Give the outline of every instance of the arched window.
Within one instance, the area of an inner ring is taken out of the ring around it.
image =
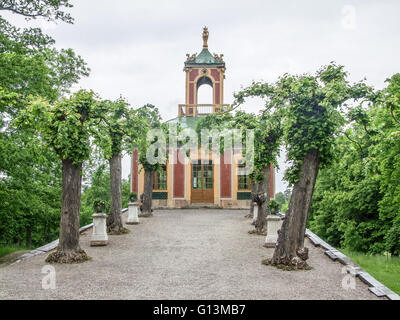
[[[197,104],[213,104],[213,84],[210,78],[203,76],[197,82]]]

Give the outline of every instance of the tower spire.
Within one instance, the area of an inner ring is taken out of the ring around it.
[[[207,27],[205,26],[203,29],[203,49],[208,49],[208,42],[209,32]]]

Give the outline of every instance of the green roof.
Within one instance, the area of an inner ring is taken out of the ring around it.
[[[204,49],[199,53],[201,54],[197,55],[195,59],[191,60],[185,62],[185,65],[201,65],[205,64],[220,65],[225,65],[225,62],[222,62],[214,57],[208,50],[209,49]]]
[[[166,123],[180,123],[180,124],[183,129],[188,128],[190,128],[194,130],[196,129],[196,126],[197,122],[202,118],[200,117],[177,117],[170,120],[166,121]]]

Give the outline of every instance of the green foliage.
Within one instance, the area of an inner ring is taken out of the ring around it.
[[[296,76],[285,74],[273,85],[266,83],[254,83],[249,87],[236,94],[233,106],[237,107],[244,102],[246,97],[260,97],[265,99],[265,110],[262,114],[259,130],[255,135],[261,138],[260,147],[255,149],[259,152],[259,158],[266,162],[274,163],[282,138],[286,145],[287,159],[291,165],[286,173],[285,178],[292,184],[298,181],[301,165],[304,158],[311,150],[318,149],[321,166],[328,165],[332,158],[332,147],[334,140],[334,136],[345,122],[344,116],[339,113],[349,100],[356,101],[370,93],[370,89],[363,83],[349,85],[346,79],[347,74],[342,67],[333,63],[322,68],[314,75],[305,74]]]
[[[41,139],[29,131],[17,131],[7,130],[0,135],[0,244],[23,244],[27,239],[27,234],[31,231],[32,245],[40,245],[51,240],[57,234],[59,225],[59,214],[61,187],[61,168],[56,154],[50,149],[44,148]]]
[[[93,204],[97,199],[104,199],[105,205],[104,212],[109,212],[110,208],[111,191],[110,184],[110,171],[107,163],[103,162],[102,163],[93,165],[91,168],[85,168],[89,176],[87,178],[91,183],[83,187],[81,203],[81,226],[86,225],[92,222]],[[129,180],[122,180],[122,207],[127,208],[129,200],[130,189]]]
[[[393,84],[399,80],[396,74],[392,79],[388,80],[388,87],[375,95],[380,98],[365,108],[359,108],[349,114],[351,125],[344,134],[337,137],[334,146],[334,160],[331,166],[321,170],[315,188],[309,225],[311,229],[330,243],[336,246],[340,246],[352,251],[372,253],[382,253],[386,251],[399,256],[400,250],[400,137],[400,126],[396,121],[394,107],[398,92]]]
[[[69,23],[73,23],[73,18],[69,14],[62,11],[63,7],[68,8],[72,7],[71,0],[2,0],[0,4],[0,10],[6,10],[16,14],[24,16],[27,19],[35,19],[39,17],[44,18],[49,21],[60,20]]]
[[[105,201],[103,200],[96,199],[98,200],[95,200],[93,204],[93,208],[95,211],[96,212],[104,212],[105,208]]]
[[[398,126],[400,123],[400,74],[398,73],[385,81],[389,83],[387,87],[383,92],[384,96],[384,101],[385,105],[390,112],[394,121],[395,121]]]
[[[273,214],[277,214],[279,210],[280,205],[277,201],[273,200],[270,200],[267,206],[269,210],[270,213]]]
[[[286,189],[284,193],[280,192],[276,194],[275,195],[275,199],[276,201],[279,205],[279,209],[281,210],[285,203],[289,201],[291,193],[290,189]]]
[[[93,93],[81,91],[69,98],[62,99],[53,107],[43,100],[37,99],[28,105],[26,109],[20,110],[18,117],[14,119],[6,134],[2,138],[1,149],[7,152],[1,155],[4,161],[2,171],[4,175],[0,182],[0,197],[2,201],[0,208],[1,235],[0,242],[7,243],[20,243],[29,238],[28,234],[32,235],[32,244],[39,245],[54,239],[58,232],[60,215],[61,191],[61,165],[59,159],[70,159],[77,164],[82,162],[88,158],[91,150],[89,142],[90,114],[92,106],[96,103]]]
[[[234,114],[229,113],[217,114],[210,114],[203,118],[197,123],[196,129],[198,136],[202,129],[207,129],[209,130],[216,129],[222,132],[225,130],[236,129],[242,130],[242,137],[235,137],[233,130],[231,134],[234,142],[237,138],[241,139],[244,159],[251,160],[246,158],[246,148],[248,148],[246,140],[247,134],[246,130],[253,130],[255,138],[254,141],[254,152],[253,157],[254,169],[250,176],[253,181],[261,181],[263,178],[263,169],[267,166],[272,163],[277,166],[276,158],[280,151],[279,147],[281,141],[282,131],[279,112],[262,113],[258,116],[241,111],[238,111]],[[259,84],[253,84],[252,86],[235,95],[236,99],[233,105],[245,102],[244,97],[252,96],[260,91],[258,89]],[[224,151],[224,136],[220,137],[220,150],[215,150],[223,155]]]
[[[86,225],[92,222],[93,207],[94,200],[100,199],[104,199],[105,203],[105,212],[109,212],[110,206],[111,193],[110,186],[110,176],[108,166],[109,165],[103,162],[91,169],[86,168],[85,172],[88,171],[90,183],[83,187],[82,193],[81,204],[81,225]]]
[[[137,201],[138,197],[137,199],[137,193],[135,192],[131,192],[129,195],[129,200],[130,202],[134,202]]]
[[[3,163],[1,172],[4,175],[0,181],[0,244],[24,244],[27,240],[27,233],[31,231],[32,245],[38,246],[53,240],[57,236],[59,227],[61,194],[61,170],[55,154],[36,146],[37,140],[33,140],[31,145],[26,145],[22,148],[18,148],[21,144],[27,142],[13,137],[6,145],[1,144],[0,149],[15,150],[11,153],[2,154]],[[23,167],[19,163],[24,163]],[[40,152],[40,156],[36,155]]]
[[[281,208],[281,212],[285,214],[287,213],[289,204],[289,201],[288,201],[284,203]]]
[[[71,49],[65,49],[57,50],[54,46],[55,41],[50,37],[46,35],[38,28],[30,28],[20,29],[15,27],[10,24],[0,16],[0,85],[10,91],[16,91],[26,98],[29,94],[38,95],[45,98],[50,101],[55,101],[62,94],[68,92],[70,87],[75,83],[83,76],[88,76],[90,70],[82,58]]]
[[[70,49],[55,49],[53,39],[45,34],[38,28],[19,29],[13,26],[0,16],[0,245],[20,246],[25,244],[30,236],[32,246],[39,246],[56,239],[59,231],[61,196],[61,167],[58,155],[48,145],[48,141],[39,131],[38,125],[39,115],[31,116],[36,117],[34,123],[23,123],[18,127],[9,124],[11,120],[19,117],[22,109],[26,114],[26,107],[34,95],[36,102],[55,101],[83,76],[88,75],[89,70],[83,60]],[[69,1],[61,0],[9,1],[0,2],[0,9],[23,15],[28,19],[39,17],[49,20],[72,22],[72,18],[61,9],[70,7]],[[41,126],[47,121],[40,121]]]
[[[29,248],[17,246],[15,245],[9,245],[1,246],[0,244],[0,257],[4,256],[10,253],[18,251],[28,250]]]
[[[91,132],[93,121],[92,114],[98,102],[94,93],[81,90],[67,98],[64,98],[52,106],[40,98],[32,101],[25,110],[22,110],[19,115],[14,121],[15,126],[20,128],[33,127],[41,136],[48,145],[52,147],[61,159],[68,159],[72,160],[74,164],[78,164],[88,159],[91,151],[89,137]]]
[[[347,74],[342,66],[331,63],[330,65],[323,67],[314,75],[303,75],[297,76],[285,75],[278,81],[276,91],[278,95],[277,101],[285,110],[285,142],[288,153],[287,158],[292,165],[287,171],[285,177],[292,184],[298,181],[300,167],[305,156],[313,149],[318,151],[321,167],[328,166],[332,159],[332,148],[335,136],[345,123],[345,118],[341,113],[350,101],[356,102],[367,95],[371,91],[365,84],[361,83],[350,85],[347,80]]]
[[[141,164],[145,171],[156,171],[161,170],[162,163],[150,163],[148,160],[147,154],[149,147],[157,141],[156,136],[154,139],[148,138],[148,134],[150,130],[159,130],[165,134],[167,127],[161,124],[161,117],[158,108],[150,104],[147,104],[142,107],[136,110],[136,115],[140,122],[138,127],[139,129],[137,134],[138,138],[137,141],[136,146],[139,152],[139,163]],[[164,164],[166,160],[164,156]]]
[[[236,115],[239,121],[235,121],[238,125],[233,127],[241,129],[253,129],[255,137],[254,150],[254,172],[250,177],[257,182],[263,180],[262,172],[264,168],[270,164],[275,164],[276,168],[278,166],[276,159],[280,151],[280,146],[283,133],[282,128],[282,113],[280,109],[276,107],[272,97],[276,96],[275,88],[267,83],[253,82],[252,85],[234,94],[235,99],[232,105],[233,109],[238,107],[245,102],[247,97],[259,97],[265,100],[265,105],[266,109],[261,112],[252,122],[244,112],[239,111]]]
[[[113,101],[106,100],[99,103],[94,111],[94,117],[98,120],[95,127],[95,142],[103,152],[105,158],[110,160],[113,156],[121,154],[125,151],[130,152],[136,144],[144,123],[143,119],[137,115],[137,111],[129,108],[129,104],[122,98],[117,99],[119,100]]]
[[[357,101],[368,95],[372,91],[362,82],[350,86],[347,80],[347,74],[341,66],[332,63],[327,66],[323,67],[314,75],[305,74],[294,76],[285,73],[273,86],[267,83],[254,83],[249,87],[235,94],[235,100],[233,104],[235,108],[244,102],[247,97],[260,97],[265,99],[265,109],[260,118],[260,123],[256,128],[256,136],[260,142],[256,149],[258,156],[255,163],[256,180],[258,179],[257,172],[267,163],[275,163],[282,138],[286,145],[287,159],[291,165],[285,175],[286,180],[293,184],[298,181],[300,173],[300,167],[306,155],[312,150],[317,150],[322,167],[329,164],[332,158],[332,149],[335,135],[345,123],[345,119],[340,112],[346,105],[347,101]]]

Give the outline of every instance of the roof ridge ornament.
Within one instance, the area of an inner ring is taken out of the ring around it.
[[[216,59],[221,62],[225,62],[223,61],[223,57],[224,55],[223,54],[219,54],[213,53],[215,59]]]
[[[202,33],[203,39],[203,49],[208,49],[208,42],[209,32],[207,27],[205,26],[203,29],[203,35]]]
[[[187,53],[186,55],[187,59],[186,61],[190,61],[194,60],[197,56],[197,51],[196,53],[191,55]]]

